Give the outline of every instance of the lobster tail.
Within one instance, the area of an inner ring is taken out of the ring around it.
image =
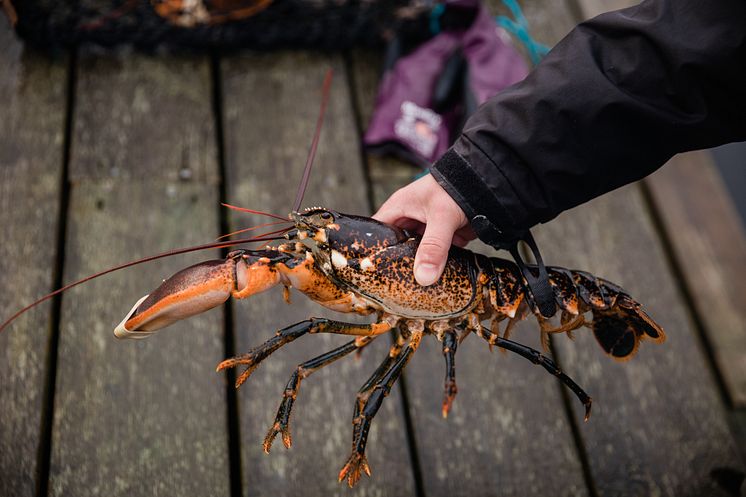
[[[590,325],[596,339],[605,352],[615,359],[622,361],[630,359],[636,352],[641,340],[648,338],[657,343],[665,342],[665,335],[660,326],[656,323],[642,310],[641,305],[625,294],[620,294],[612,306],[604,309],[592,309],[593,319]]]
[[[617,285],[582,271],[570,271],[583,310],[590,310],[594,319],[587,325],[591,328],[596,339],[604,351],[614,359],[622,361],[630,359],[636,352],[641,341],[647,338],[658,344],[665,341],[665,334],[661,327],[642,310],[642,306]],[[568,270],[562,270],[562,276],[567,277]],[[559,294],[555,292],[559,299]]]
[[[525,285],[516,285],[521,275],[513,264],[499,259],[492,259],[492,267],[488,275],[493,282],[490,287],[492,307],[498,312],[498,322],[501,316],[511,317],[511,321],[506,329],[506,336],[513,322],[522,319],[529,310],[536,316],[541,327],[543,343],[548,333],[567,333],[571,336],[572,331],[582,326],[590,328],[602,349],[614,359],[622,361],[630,359],[636,352],[642,339],[649,339],[656,343],[665,342],[665,332],[624,289],[613,283],[586,272],[558,267],[547,267],[556,306],[555,314],[559,313],[559,323],[552,323],[540,313],[529,288]],[[529,270],[535,270],[535,266],[529,266]]]

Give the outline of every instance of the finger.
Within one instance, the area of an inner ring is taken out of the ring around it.
[[[372,218],[385,223],[394,225],[404,229],[408,229],[421,233],[426,221],[425,214],[418,209],[411,208],[408,204],[403,204],[393,199],[393,197],[386,202],[381,207],[372,217]]]
[[[413,233],[417,233],[421,235],[424,233],[425,225],[424,223],[410,218],[404,218],[398,220],[394,222],[394,225],[398,227]]]
[[[436,282],[443,272],[455,230],[459,227],[459,220],[445,213],[434,213],[431,219],[438,220],[429,222],[426,226],[424,234],[418,248],[415,260],[415,278],[421,286],[428,286]]]
[[[399,201],[398,195],[394,194],[388,200],[384,202],[376,213],[371,217],[384,223],[393,224],[398,220],[402,218],[410,217],[405,211],[406,205]]]

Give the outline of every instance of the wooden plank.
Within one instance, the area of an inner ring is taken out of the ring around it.
[[[325,70],[331,65],[336,72],[313,175],[303,205],[324,205],[345,212],[366,213],[368,209],[353,113],[340,58],[296,53],[276,53],[269,55],[240,54],[223,60],[226,153],[229,202],[285,215],[290,210],[313,133],[321,97],[320,89]],[[379,339],[364,351],[360,362],[348,357],[318,372],[304,382],[292,417],[293,448],[286,452],[277,440],[270,455],[263,455],[260,443],[273,421],[285,384],[296,365],[346,342],[349,338],[318,335],[302,339],[279,351],[261,366],[240,390],[243,472],[249,495],[409,495],[415,492],[399,396],[396,392],[387,399],[373,424],[367,454],[373,474],[372,481],[362,481],[352,492],[335,478],[349,455],[351,436],[351,415],[356,392],[386,354],[388,338]],[[275,330],[311,316],[332,316],[296,292],[290,307],[283,303],[280,288],[235,305],[237,351],[243,352],[267,339]],[[233,218],[235,227],[253,224],[249,217]],[[351,320],[350,315],[336,315],[336,319]]]
[[[105,53],[98,57],[85,57],[80,62],[81,74],[80,85],[84,93],[79,93],[79,108],[99,110],[104,113],[77,112],[75,116],[75,159],[72,163],[70,174],[72,183],[84,179],[111,179],[140,181],[157,178],[171,181],[190,180],[214,184],[220,179],[218,174],[208,69],[206,59],[180,57],[173,55],[158,57],[137,56],[124,50],[115,56]],[[99,73],[106,76],[89,84],[88,76]]]
[[[486,345],[475,338],[470,338],[460,345],[456,359],[459,390],[453,409],[447,420],[442,419],[441,408],[444,368],[440,344],[431,339],[424,341],[418,356],[405,372],[425,495],[524,495],[584,495],[588,492],[558,385],[540,369],[515,355],[490,354]],[[382,202],[396,189],[412,180],[411,168],[397,165],[396,161],[369,157],[376,204]],[[371,56],[359,52],[352,58],[360,113],[365,128],[375,97],[379,70],[370,64]],[[551,3],[527,2],[524,8],[527,12],[542,14],[534,25],[539,26],[540,40],[552,44],[563,34],[556,23],[569,18],[561,8]],[[519,341],[535,347],[539,346],[535,323],[524,323],[515,330]]]
[[[144,341],[117,341],[111,332],[136,300],[178,269],[212,255],[200,254],[133,268],[74,289],[63,300],[50,487],[51,495],[226,495],[230,492],[224,379],[213,372],[223,353],[223,321],[220,309],[182,323]],[[217,174],[209,67],[206,59],[150,58],[122,52],[84,55],[80,56],[71,165],[72,185],[65,259],[65,281],[73,280],[108,266],[137,257],[213,239],[217,232],[217,187],[203,179]],[[180,157],[185,149],[206,160],[192,179],[175,180],[173,156]]]
[[[605,356],[589,332],[580,333],[574,343],[561,336],[554,342],[564,370],[585,387],[595,400],[594,415],[581,429],[598,495],[680,495],[696,489],[697,495],[724,495],[709,475],[720,467],[743,471],[728,428],[723,404],[686,309],[680,298],[638,187],[630,186],[568,212],[535,231],[547,263],[586,270],[623,286],[667,330],[668,340],[663,345],[643,344],[637,356],[626,363],[617,363]]]
[[[62,174],[67,59],[51,60],[27,50],[15,37],[4,16],[0,16],[0,81],[0,94],[4,103],[0,106],[0,224],[4,232],[4,242],[0,248],[0,321],[50,290],[53,284],[56,249],[56,235]],[[40,442],[44,388],[51,324],[50,305],[46,304],[23,317],[0,335],[0,473],[0,495],[34,496],[38,475],[37,458]]]
[[[708,340],[731,401],[736,407],[746,408],[746,262],[746,238],[741,221],[729,194],[707,151],[677,155],[663,168],[646,180],[683,276],[697,312],[706,330]]]

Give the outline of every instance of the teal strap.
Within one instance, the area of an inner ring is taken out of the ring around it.
[[[439,3],[434,6],[430,12],[429,21],[429,28],[432,36],[434,36],[440,33],[441,29],[440,19],[445,11],[446,7],[444,3]]]
[[[503,4],[510,10],[514,20],[506,16],[498,16],[496,19],[497,24],[516,37],[526,48],[532,63],[535,65],[539,63],[542,57],[547,54],[551,48],[535,41],[531,36],[529,32],[528,23],[517,1],[518,0],[502,0]]]

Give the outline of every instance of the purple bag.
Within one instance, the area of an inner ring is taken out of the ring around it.
[[[391,153],[425,168],[439,158],[457,137],[464,119],[474,111],[476,107],[501,90],[523,79],[528,73],[528,65],[512,45],[509,35],[497,25],[484,7],[473,0],[456,0],[448,3],[449,8],[475,9],[476,17],[466,30],[441,32],[399,60],[384,74],[379,89],[375,110],[364,138],[365,148],[374,153],[384,154]],[[454,99],[451,90],[461,87],[461,94]]]

